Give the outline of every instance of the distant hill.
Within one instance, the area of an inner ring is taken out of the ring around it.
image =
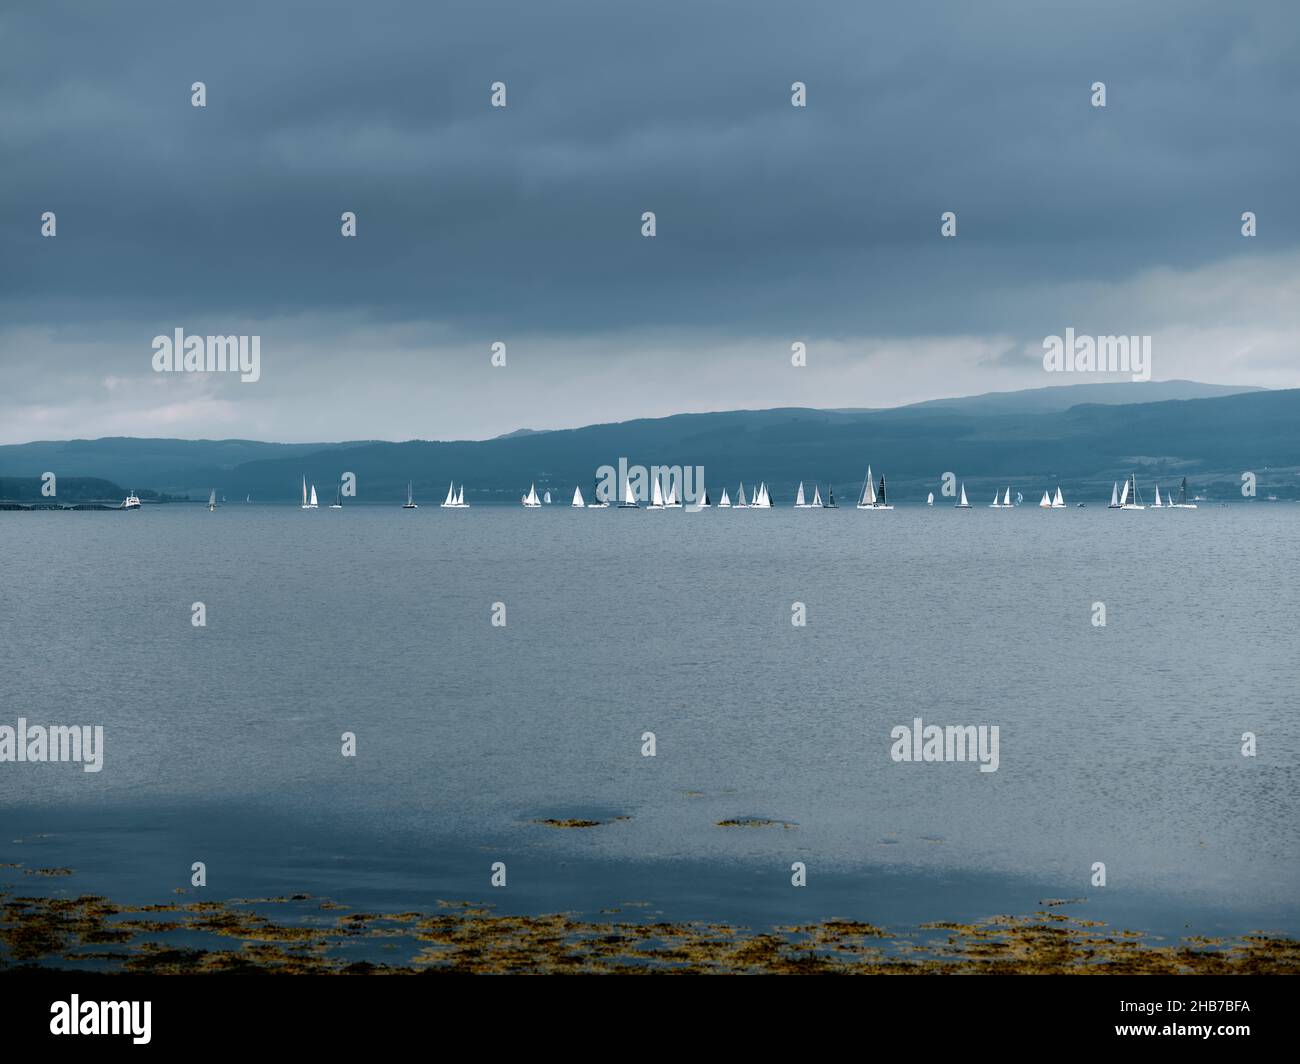
[[[1266,390],[1254,387],[1217,385],[1181,380],[1172,381],[1118,382],[1062,385],[1022,391],[985,393],[974,396],[923,401],[900,409],[923,412],[942,410],[984,414],[1038,413],[1061,412],[1079,404],[1090,403],[1117,405],[1220,397]]]
[[[1190,486],[1219,498],[1238,497],[1242,471],[1257,473],[1260,495],[1300,496],[1300,390],[1262,391],[1136,403],[1114,399],[1150,385],[1081,385],[875,411],[835,411],[795,408],[691,414],[461,442],[361,442],[287,445],[239,441],[106,440],[0,446],[0,475],[38,476],[47,467],[63,476],[103,475],[126,485],[204,498],[211,487],[233,500],[294,501],[304,475],[325,496],[345,470],[357,474],[360,501],[394,503],[403,499],[408,478],[423,504],[440,501],[450,481],[464,482],[469,502],[516,501],[532,482],[566,500],[577,483],[587,492],[600,465],[703,465],[706,482],[715,489],[765,479],[778,503],[790,501],[798,481],[832,483],[841,502],[854,497],[868,465],[887,476],[897,500],[920,500],[950,470],[981,496],[1007,484],[1031,497],[1060,482],[1069,497],[1096,500],[1129,471],[1167,486],[1186,475]],[[1066,397],[1091,397],[1112,386],[1105,400],[1060,405]],[[1163,382],[1193,389],[1214,388],[1189,382]],[[1007,401],[1024,409],[1002,409]]]

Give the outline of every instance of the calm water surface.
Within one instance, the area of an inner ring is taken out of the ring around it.
[[[1087,898],[1086,915],[1156,930],[1300,932],[1300,728],[1297,724],[1300,507],[1283,504],[1162,512],[988,510],[619,512],[479,507],[466,511],[357,506],[338,511],[233,504],[214,512],[175,504],[132,513],[0,513],[0,723],[103,724],[106,768],[96,775],[71,765],[0,764],[0,861],[75,869],[75,886],[126,901],[168,900],[195,860],[207,861],[210,897],[305,891],[374,906],[428,907],[441,898],[485,898],[506,909],[593,911],[638,900],[668,915],[773,922],[820,914],[905,922],[1033,911],[1042,898]],[[894,764],[889,730],[920,716],[926,723],[999,725],[1001,767],[992,774],[968,764]],[[612,820],[599,828],[557,831],[533,821],[567,816]],[[759,816],[791,826],[721,828],[719,820]],[[508,862],[508,888],[487,886],[492,861]],[[808,865],[808,889],[789,886],[791,862]],[[340,757],[342,732],[356,732],[359,757]],[[1258,734],[1259,757],[1241,757],[1242,732]],[[1108,887],[1089,885],[1092,862],[1106,862]],[[656,733],[658,757],[641,757],[642,732]],[[791,626],[791,603],[806,604],[807,628]],[[207,628],[190,625],[193,602],[206,603]],[[494,602],[506,603],[507,626],[489,624]],[[1093,602],[1105,602],[1108,625],[1092,626]]]

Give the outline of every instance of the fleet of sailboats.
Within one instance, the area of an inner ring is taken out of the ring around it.
[[[720,509],[773,509],[770,491],[763,480],[747,500],[744,482],[739,484],[734,501],[725,487],[716,505],[702,484],[693,502],[685,505],[678,478],[655,477],[651,482],[651,497],[645,508],[650,510],[685,509],[694,512],[715,506]],[[1108,509],[1141,510],[1148,508],[1141,498],[1136,474],[1132,474],[1113,484]],[[886,477],[876,479],[869,465],[857,508],[869,510],[894,510],[888,499]],[[1200,495],[1189,501],[1185,476],[1176,489],[1161,490],[1160,484],[1154,484],[1154,500],[1150,509],[1196,509]],[[810,499],[805,481],[798,481],[793,509],[839,508],[830,484],[824,497],[819,483],[814,482]],[[573,509],[610,508],[611,500],[600,500],[598,479],[588,502],[579,484],[575,485],[571,505]],[[451,481],[441,508],[468,508],[464,485]],[[1011,486],[995,492],[989,509],[1011,509],[1023,502],[1023,494],[1017,493],[1013,502]],[[1043,509],[1067,509],[1060,483],[1054,491],[1044,490],[1038,506]],[[319,509],[316,487],[301,477],[302,510]],[[550,491],[539,497],[535,481],[520,502],[527,508],[538,508],[550,501]],[[625,479],[622,497],[617,502],[618,508],[641,508],[629,479]],[[964,482],[961,481],[956,509],[971,509]],[[419,509],[414,500],[412,481],[408,481],[405,509]],[[120,506],[125,509],[140,508],[140,501],[133,491]],[[211,512],[219,506],[216,490],[211,490],[206,504]],[[340,485],[330,509],[343,509],[342,490]],[[926,506],[934,507],[934,491],[927,494]]]

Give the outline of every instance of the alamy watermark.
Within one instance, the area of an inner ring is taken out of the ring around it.
[[[602,465],[596,471],[595,495],[598,502],[616,503],[623,500],[629,487],[633,497],[640,503],[652,498],[652,487],[657,481],[664,496],[675,487],[675,501],[682,503],[693,503],[702,500],[704,493],[704,466],[654,466],[630,465],[625,457],[619,457],[618,466]]]
[[[1149,381],[1151,377],[1151,336],[1103,336],[1077,335],[1071,326],[1065,330],[1064,336],[1052,335],[1045,337],[1042,343],[1044,370],[1048,372],[1064,372],[1131,373],[1133,381]]]
[[[159,335],[152,340],[153,351],[152,366],[155,372],[239,372],[241,382],[250,383],[260,380],[260,336],[185,335],[183,328],[176,328],[173,336]]]
[[[890,751],[891,759],[896,762],[980,762],[979,771],[983,773],[996,772],[999,766],[1000,726],[974,725],[955,726],[923,725],[922,718],[915,718],[911,725],[898,725],[891,730],[890,737],[894,741]]]
[[[84,772],[95,773],[103,768],[104,740],[104,726],[28,725],[26,717],[19,717],[16,726],[0,725],[0,762],[81,762]]]

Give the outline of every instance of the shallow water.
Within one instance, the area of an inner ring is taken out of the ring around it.
[[[449,897],[484,899],[510,911],[594,910],[636,901],[670,917],[769,922],[831,914],[889,923],[1029,912],[1044,898],[1086,898],[1086,916],[1178,933],[1300,932],[1300,731],[1296,716],[1299,507],[1260,504],[1169,512],[931,510],[635,512],[481,507],[455,512],[360,506],[306,513],[286,506],[152,507],[138,513],[0,513],[0,723],[103,724],[107,744],[101,773],[66,764],[0,764],[0,862],[74,868],[74,877],[44,880],[10,868],[0,887],[101,892],[121,901],[168,900],[202,859],[211,898],[309,891],[357,905],[412,909]],[[891,761],[891,729],[913,721],[1000,727],[1000,767]],[[553,828],[533,821],[574,817],[609,821],[593,828]],[[509,866],[504,890],[487,884],[495,860]],[[1258,734],[1259,757],[1241,757],[1242,732]],[[807,864],[808,888],[789,886],[793,861]],[[358,757],[339,756],[342,732],[357,734]],[[770,818],[770,826],[718,827],[741,817]],[[1106,862],[1107,887],[1090,885],[1093,862]],[[641,756],[642,732],[656,733],[657,757]],[[206,604],[207,628],[190,625],[193,602]],[[792,602],[806,604],[807,627],[791,626]],[[506,603],[506,627],[490,625],[494,602]],[[1093,626],[1093,602],[1105,602],[1107,626]]]

